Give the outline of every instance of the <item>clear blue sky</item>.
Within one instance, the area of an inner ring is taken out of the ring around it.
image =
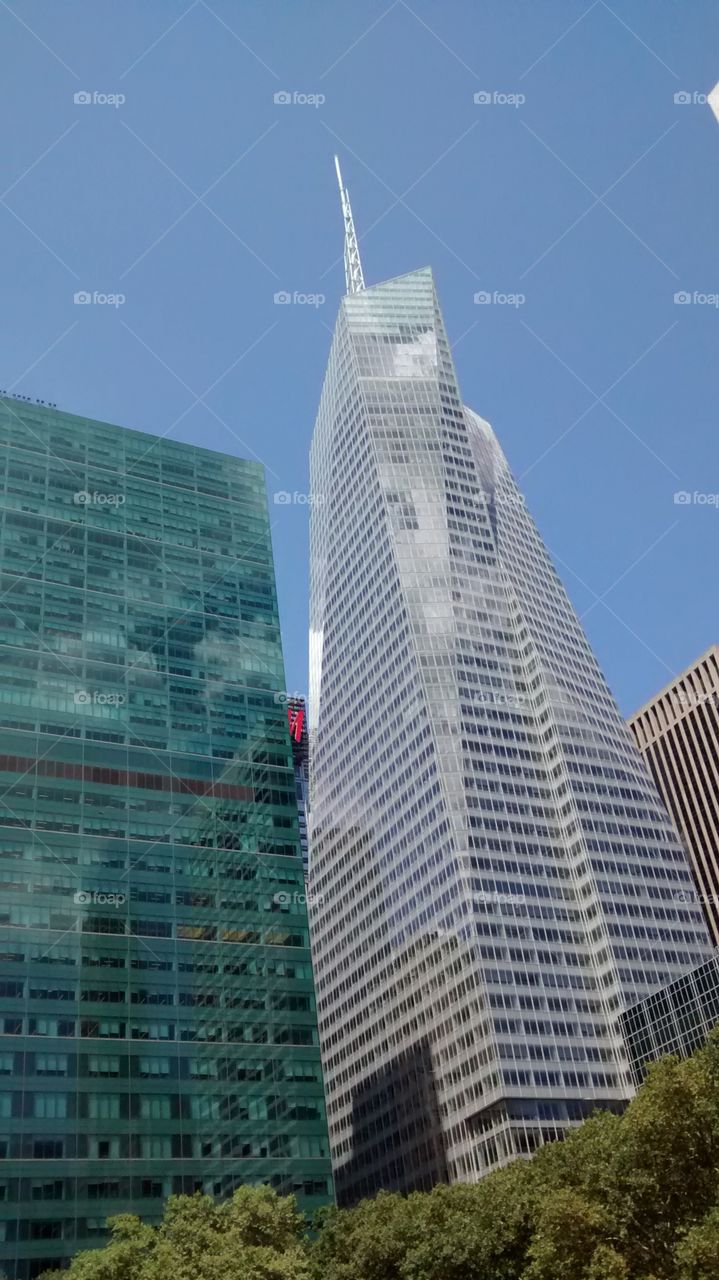
[[[674,491],[719,495],[719,308],[708,303],[674,304],[674,292],[719,293],[719,125],[702,102],[674,103],[674,93],[705,94],[719,77],[719,7],[711,0],[425,0],[208,0],[0,0],[3,135],[0,216],[2,283],[0,384],[87,415],[262,460],[267,465],[289,691],[306,690],[308,506],[272,504],[275,490],[306,493],[309,442],[343,278],[340,217],[331,154],[338,149],[352,197],[368,283],[432,264],[466,401],[494,425],[623,710],[629,712],[719,637],[717,602],[718,500],[677,505]],[[126,294],[123,306],[73,304],[75,290]],[[478,290],[525,294],[523,306],[473,303]],[[326,295],[322,306],[274,304],[279,290]],[[74,103],[73,95],[80,92],[126,95],[123,105]],[[524,104],[474,104],[476,92],[525,95]],[[324,104],[274,104],[279,91],[324,96]]]

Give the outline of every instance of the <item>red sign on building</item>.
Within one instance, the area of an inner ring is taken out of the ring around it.
[[[299,743],[301,741],[305,715],[304,709],[288,707],[288,720],[291,737]]]

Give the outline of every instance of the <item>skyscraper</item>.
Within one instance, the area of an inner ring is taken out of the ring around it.
[[[161,1216],[166,1195],[200,1189],[221,1197],[242,1183],[265,1182],[296,1193],[308,1209],[331,1198],[331,1187],[292,762],[285,711],[276,694],[285,686],[263,472],[257,464],[6,398],[0,401],[2,528],[0,732],[0,1271],[22,1280],[103,1239],[107,1214],[132,1210],[151,1222]]]
[[[702,907],[715,943],[719,945],[719,646],[713,645],[693,664],[629,718],[629,726],[688,850],[695,881],[693,900]]]
[[[709,945],[700,910],[676,899],[692,883],[684,852],[630,737],[489,424],[463,405],[430,269],[423,269],[364,289],[349,203],[342,182],[347,293],[340,306],[312,444],[310,679],[312,812],[311,909],[320,1030],[337,1194],[346,1203],[383,1186],[408,1190],[443,1178],[470,1180],[562,1133],[596,1106],[621,1108],[633,1089],[617,1018],[621,1009],[708,957]]]

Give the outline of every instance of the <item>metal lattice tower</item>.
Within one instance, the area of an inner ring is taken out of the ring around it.
[[[359,249],[348,192],[343,183],[338,156],[335,155],[334,159],[341,199],[344,224],[344,259],[346,286],[347,293],[352,294],[362,291],[365,287]]]

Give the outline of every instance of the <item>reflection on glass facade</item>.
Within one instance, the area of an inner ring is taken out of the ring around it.
[[[715,954],[711,959],[697,969],[685,975],[624,1013],[620,1019],[634,1079],[637,1085],[641,1084],[650,1063],[667,1054],[688,1057],[705,1043],[710,1033],[719,1023],[719,957]]]
[[[633,1088],[617,1019],[618,1011],[706,959],[709,943],[699,907],[680,901],[691,880],[686,858],[610,693],[490,426],[463,406],[430,270],[421,270],[343,298],[312,445],[311,753],[312,831],[310,897],[319,1016],[337,1194],[347,1202],[379,1187],[426,1187],[439,1178],[470,1180],[558,1135],[597,1105],[621,1109]]]
[[[286,711],[276,693],[285,687],[263,473],[257,464],[7,399],[0,401],[2,518],[0,624],[0,1271],[22,1280],[103,1239],[106,1216],[128,1210],[157,1221],[168,1193],[201,1190],[223,1197],[242,1183],[261,1181],[297,1194],[308,1211],[332,1197],[290,739]]]

